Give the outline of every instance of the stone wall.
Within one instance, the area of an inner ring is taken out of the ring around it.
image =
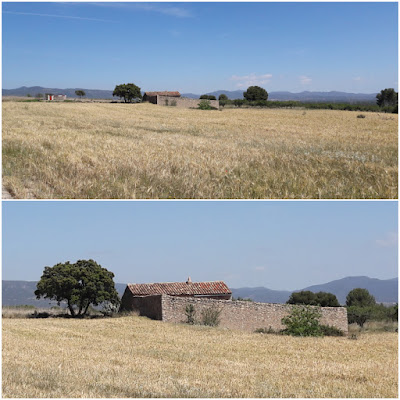
[[[194,99],[178,97],[166,96],[157,95],[157,103],[158,105],[167,106],[172,106],[180,108],[197,108],[201,100],[199,99]],[[217,108],[218,110],[219,106],[219,100],[209,100],[211,106]]]
[[[261,303],[242,301],[218,300],[191,298],[183,298],[161,295],[162,320],[168,322],[180,323],[186,321],[185,311],[187,304],[193,304],[196,311],[196,316],[200,317],[202,310],[214,305],[221,310],[220,319],[221,321],[220,326],[232,329],[237,329],[252,332],[258,328],[264,328],[268,329],[270,327],[274,330],[279,330],[284,328],[280,320],[289,313],[292,306],[284,304],[277,304]],[[321,324],[333,326],[340,329],[346,334],[348,333],[348,327],[347,310],[343,307],[323,307],[322,310]]]

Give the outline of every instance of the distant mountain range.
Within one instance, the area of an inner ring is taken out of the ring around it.
[[[398,303],[398,278],[383,280],[361,276],[356,277],[348,277],[323,284],[310,286],[296,291],[309,290],[314,292],[325,291],[335,294],[341,304],[345,304],[347,294],[354,288],[365,288],[375,297],[377,302],[382,303]],[[57,303],[44,299],[37,300],[34,295],[37,282],[33,281],[12,281],[2,280],[2,305],[34,305],[37,307],[47,308]],[[245,288],[231,289],[234,297],[249,298],[257,302],[276,303],[286,303],[292,291],[281,291],[268,289],[264,287],[257,287],[255,288]],[[120,296],[122,296],[127,284],[116,283],[116,288]]]
[[[269,100],[285,101],[290,100],[305,102],[328,102],[333,103],[337,102],[350,103],[376,103],[376,93],[371,94],[339,92],[335,91],[325,92],[316,92],[304,91],[299,93],[283,92],[269,92]],[[112,90],[103,90],[75,88],[62,89],[54,88],[45,88],[40,86],[28,87],[24,86],[16,89],[2,89],[2,96],[20,96],[24,97],[29,94],[34,97],[38,93],[66,94],[70,98],[78,98],[75,94],[75,90],[84,90],[86,94],[86,98],[93,99],[113,99]],[[225,94],[230,99],[243,99],[243,90],[232,91],[218,90],[219,91],[209,92],[204,94],[215,95],[217,99],[220,94]],[[183,93],[182,97],[194,98],[195,99],[199,98],[201,94],[187,93]]]
[[[377,302],[382,303],[398,303],[398,278],[383,280],[361,276],[356,277],[347,277],[329,282],[324,284],[315,285],[293,291],[295,292],[308,290],[313,292],[317,292],[321,291],[328,292],[335,294],[341,304],[345,304],[347,295],[353,288],[365,288],[374,296]],[[292,292],[290,291],[278,291],[269,289],[262,287],[256,288],[247,288],[231,289],[234,297],[249,298],[257,302],[278,303],[285,303],[289,298]]]
[[[376,93],[371,94],[351,93],[333,91],[327,92],[315,92],[305,91],[298,93],[294,93],[282,91],[283,92],[268,92],[268,100],[273,101],[288,101],[288,100],[304,102],[309,102],[350,103],[376,103]],[[221,94],[225,94],[230,99],[243,99],[243,90],[235,91],[218,90],[214,92],[204,93],[210,95],[214,95],[217,99]],[[192,98],[199,98],[199,95],[191,93],[185,93],[181,96]]]
[[[112,99],[113,90],[102,90],[92,89],[72,88],[65,89],[51,88],[47,88],[39,86],[27,87],[24,86],[19,88],[13,89],[2,89],[2,96],[20,96],[24,97],[30,94],[33,98],[38,94],[43,94],[49,93],[57,95],[58,94],[66,94],[68,98],[79,98],[75,93],[76,90],[84,90],[86,94],[85,98],[96,99]]]

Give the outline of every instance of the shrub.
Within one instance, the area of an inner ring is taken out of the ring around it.
[[[324,336],[344,336],[344,332],[341,330],[335,327],[326,325],[320,325],[322,332]]]
[[[187,323],[192,325],[195,324],[195,317],[196,311],[193,305],[194,304],[188,304],[185,309],[185,314],[187,318],[186,324]]]
[[[202,318],[201,322],[202,322],[203,325],[210,326],[218,326],[220,323],[220,315],[222,310],[220,310],[217,306],[213,305],[203,310],[201,314]]]
[[[364,323],[367,321],[372,319],[373,311],[373,307],[372,307],[351,306],[347,308],[348,314],[348,320],[349,324],[355,323],[359,325],[361,327],[363,327]]]
[[[240,107],[245,104],[245,100],[243,99],[234,99],[233,102],[234,105],[238,107]]]
[[[206,100],[202,100],[199,102],[198,109],[205,110],[215,110],[216,108],[211,106],[210,101],[205,99]]]
[[[359,114],[358,116],[357,114],[357,118],[365,118],[365,115],[361,114]]]
[[[254,331],[255,333],[272,334],[280,334],[280,332],[273,330],[274,329],[270,326],[268,329],[264,328],[258,328]]]
[[[239,296],[239,297],[235,299],[236,298],[232,298],[233,301],[242,301],[253,302],[255,301],[249,298],[243,298]]]
[[[281,332],[288,335],[299,336],[324,336],[319,322],[321,315],[319,308],[309,306],[305,306],[294,306],[290,314],[282,319],[282,323],[286,325],[286,329]]]
[[[31,318],[48,318],[52,315],[50,313],[46,312],[39,312],[35,310],[33,314],[31,314]]]
[[[177,101],[176,100],[172,100],[170,106],[177,106]]]
[[[112,315],[117,313],[119,309],[119,305],[118,304],[114,304],[111,302],[107,301],[103,303],[101,313],[102,314],[105,316],[112,316]],[[91,314],[95,313],[96,310],[92,308],[91,313]]]

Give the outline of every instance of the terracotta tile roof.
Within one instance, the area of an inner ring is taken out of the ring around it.
[[[150,96],[154,96],[158,95],[167,96],[179,97],[181,96],[179,92],[177,91],[160,91],[158,92],[145,92],[144,95]]]
[[[133,295],[150,295],[163,294],[179,296],[180,295],[205,295],[230,294],[232,293],[225,283],[221,281],[217,281],[213,282],[173,282],[161,283],[139,284],[128,284],[128,286]]]

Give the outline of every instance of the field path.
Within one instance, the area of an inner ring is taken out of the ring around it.
[[[7,189],[2,185],[2,199],[11,199],[13,198]]]

